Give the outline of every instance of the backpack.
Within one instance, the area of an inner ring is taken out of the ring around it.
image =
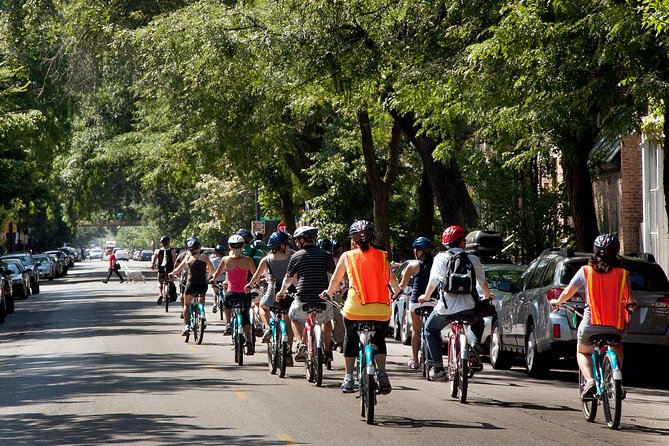
[[[443,282],[442,291],[447,293],[456,294],[476,295],[476,277],[474,267],[465,251],[456,252],[448,250],[450,255],[446,267],[446,271]]]

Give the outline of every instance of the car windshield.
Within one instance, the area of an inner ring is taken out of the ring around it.
[[[22,263],[30,265],[32,262],[31,258],[27,255],[10,255],[5,258],[11,258],[20,260]]]
[[[46,256],[33,256],[34,260],[37,261],[41,262],[44,261],[49,261],[49,258]]]
[[[660,266],[656,264],[650,263],[631,261],[626,261],[624,265],[626,269],[630,272],[630,282],[633,291],[669,291],[669,283],[665,274]]]
[[[18,274],[20,273],[19,269],[17,265],[13,263],[4,263],[4,268],[10,271],[14,274]]]
[[[513,266],[505,269],[497,269],[497,268],[485,271],[486,279],[488,283],[491,288],[496,289],[499,282],[503,280],[508,281],[514,283],[518,280],[525,269],[524,267],[517,267]]]

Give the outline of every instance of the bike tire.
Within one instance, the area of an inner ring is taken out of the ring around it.
[[[366,374],[365,360],[363,355],[362,360],[358,360],[356,364],[357,366],[356,368],[359,379],[359,388],[358,388],[360,403],[360,413],[361,417],[366,417],[367,410],[366,407],[367,398],[366,389],[366,383],[368,378]]]
[[[598,405],[597,399],[593,397],[590,399],[582,400],[582,410],[584,417],[587,422],[593,422],[596,417]],[[585,383],[585,379],[583,375],[579,369],[579,395],[582,390]]]
[[[235,360],[238,365],[242,366],[244,358],[244,342],[243,337],[238,331],[237,324],[234,324],[233,328],[234,332],[235,354]]]
[[[196,321],[196,330],[197,334],[196,337],[196,341],[197,345],[201,345],[203,341],[204,334],[205,328],[205,320],[200,316],[202,315],[198,315]]]
[[[279,363],[278,361],[279,377],[281,378],[285,378],[286,368],[286,361],[288,354],[288,343],[283,341],[282,341],[280,346],[279,353]]]
[[[162,288],[161,292],[161,296],[163,296],[164,303],[165,305],[165,309],[166,313],[169,312],[169,303],[170,299],[168,293],[165,292],[165,285],[163,285]]]
[[[465,404],[467,399],[468,389],[469,367],[469,360],[466,354],[465,357],[459,359],[458,377],[459,397],[459,402]]]
[[[458,353],[452,336],[449,336],[448,345],[449,346],[448,353],[448,365],[447,370],[448,376],[450,380],[450,396],[453,398],[457,398],[459,389],[459,375],[458,371],[457,362]]]
[[[317,388],[322,386],[323,370],[323,348],[317,348],[315,354],[314,360],[315,374],[315,380]]]
[[[219,316],[221,321],[224,321],[224,308],[223,301],[224,300],[220,299],[218,301],[218,306]]]
[[[605,355],[603,359],[602,369],[604,380],[604,389],[602,402],[606,424],[610,429],[617,430],[620,423],[622,412],[622,383],[620,379],[614,379],[613,368],[609,356]]]
[[[367,424],[373,424],[374,420],[376,389],[376,382],[373,376],[365,374],[366,378],[365,392],[366,402],[366,412],[365,416]]]
[[[268,366],[271,374],[276,374],[277,370],[278,362],[277,363],[278,355],[276,347],[278,346],[274,334],[270,339],[267,348]]]
[[[419,362],[421,370],[421,374],[426,380],[430,381],[429,371],[426,360],[426,343],[425,338],[421,335],[421,346],[419,352]]]

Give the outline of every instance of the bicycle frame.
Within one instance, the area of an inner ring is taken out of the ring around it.
[[[607,346],[596,346],[592,354],[593,366],[593,375],[595,380],[598,397],[605,391],[605,379],[602,368],[603,355],[607,355],[611,363],[614,379],[622,380],[622,372],[617,354]]]
[[[359,333],[359,351],[358,360],[359,368],[362,363],[364,358],[366,366],[365,374],[369,376],[375,376],[377,368],[374,357],[374,347],[371,341],[376,332],[365,329]],[[363,370],[358,370],[358,378],[360,379]]]
[[[466,335],[466,328],[467,324],[461,320],[453,320],[451,323],[451,329],[448,335],[448,369],[451,391],[451,397],[456,398],[459,396],[459,400],[462,404],[466,402],[469,373],[469,356],[468,339]]]

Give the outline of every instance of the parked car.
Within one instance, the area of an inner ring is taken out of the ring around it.
[[[130,258],[129,254],[127,250],[123,248],[115,248],[113,252],[116,256],[117,261],[124,260],[128,261]]]
[[[3,267],[0,260],[0,274],[2,278],[0,282],[2,286],[2,293],[5,300],[5,304],[6,314],[10,314],[14,312],[14,299],[12,281],[12,271]]]
[[[546,250],[532,263],[517,282],[501,281],[498,285],[499,290],[511,292],[500,300],[498,310],[498,320],[493,323],[491,342],[491,364],[498,369],[509,368],[514,354],[524,357],[528,376],[539,376],[550,369],[556,359],[575,357],[578,321],[564,310],[556,312],[551,311],[550,300],[559,296],[581,266],[588,262],[591,253],[577,253],[563,248]],[[637,310],[632,314],[629,330],[623,343],[652,345],[663,350],[659,355],[666,355],[669,351],[669,282],[663,270],[649,254],[638,257],[622,257],[624,267],[630,271],[630,280],[633,294],[638,303]],[[580,290],[571,300],[575,304],[583,304],[584,291]]]
[[[46,254],[38,254],[33,256],[34,259],[39,265],[40,278],[45,278],[51,281],[56,277],[56,266],[54,261]]]
[[[0,268],[0,323],[4,323],[6,316],[11,312],[8,309],[8,296],[5,295],[5,282],[4,269]],[[11,305],[13,306],[13,299]],[[11,309],[13,312],[13,308]]]
[[[153,253],[151,250],[142,250],[140,253],[139,260],[142,261],[149,261],[152,259]]]
[[[75,260],[75,255],[73,251],[68,248],[58,248],[58,251],[62,252],[66,257],[65,257],[67,262],[68,268],[74,266]]]
[[[19,298],[26,299],[30,294],[30,278],[29,274],[24,268],[22,263],[17,259],[2,258],[0,260],[4,269],[11,272],[12,294],[15,298]]]
[[[104,255],[103,256],[103,252],[101,248],[93,248],[89,251],[88,258],[91,260],[102,260]]]
[[[51,251],[46,251],[45,254],[53,255],[56,256],[57,260],[59,264],[59,268],[61,272],[61,275],[66,275],[68,271],[69,267],[69,263],[68,256],[63,252],[59,250],[53,250]]]
[[[30,280],[30,287],[33,294],[39,294],[40,290],[40,279],[39,262],[36,262],[32,255],[27,252],[13,252],[4,255],[0,258],[7,259],[18,259],[23,265],[25,270],[28,272]]]

